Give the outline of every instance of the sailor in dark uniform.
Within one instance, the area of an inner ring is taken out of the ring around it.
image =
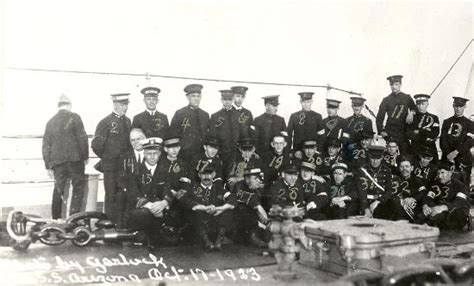
[[[348,133],[346,133],[347,123],[346,119],[343,118],[338,115],[338,111],[341,101],[334,99],[326,99],[327,103],[327,110],[328,116],[322,120],[321,128],[318,133],[320,139],[318,143],[320,144],[320,148],[325,147],[327,138],[335,138],[341,140],[344,144],[350,139]]]
[[[443,153],[443,158],[448,160],[454,162],[455,170],[462,173],[462,181],[469,184],[469,180],[472,166],[472,156],[469,150],[473,147],[474,141],[474,122],[464,116],[464,112],[468,99],[460,97],[453,97],[454,99],[453,106],[455,115],[443,121],[442,129],[441,133],[440,146]]]
[[[368,164],[368,147],[370,143],[374,136],[374,132],[370,130],[365,130],[356,135],[359,141],[351,146],[350,150],[351,152],[346,160],[349,165],[349,170],[356,170],[362,166]]]
[[[342,146],[342,142],[338,139],[332,137],[326,138],[326,146],[325,150],[326,152],[323,158],[323,162],[320,173],[323,178],[327,181],[329,181],[332,173],[332,166],[336,163],[340,163],[344,162],[344,160],[341,151]]]
[[[324,212],[329,202],[326,184],[316,179],[315,178],[316,164],[309,162],[302,162],[300,165],[300,179],[299,183],[301,184],[304,194],[305,207],[306,211],[306,217],[315,220],[325,220],[327,217]]]
[[[447,229],[462,230],[471,221],[468,221],[470,205],[469,200],[469,191],[466,185],[460,181],[455,179],[452,177],[453,173],[452,168],[454,167],[452,163],[448,161],[442,161],[439,165],[437,180],[438,180],[435,184],[431,185],[424,199],[422,208],[424,216],[424,220],[420,220],[419,223],[427,222],[442,229]]]
[[[236,242],[248,242],[258,247],[266,247],[267,245],[261,238],[261,230],[259,227],[259,222],[264,224],[268,219],[267,214],[262,206],[260,199],[260,196],[263,190],[263,171],[259,168],[246,168],[244,171],[244,181],[238,182],[235,186],[232,192],[226,201],[234,205],[233,215],[235,226]]]
[[[198,84],[190,84],[184,88],[189,105],[176,111],[171,121],[171,125],[169,130],[170,135],[179,137],[181,141],[181,157],[186,160],[191,160],[194,155],[202,151],[202,145],[208,131],[209,121],[209,114],[198,107],[201,100],[201,93],[203,86]]]
[[[395,211],[393,217],[390,219],[397,220],[405,219],[411,222],[416,222],[421,214],[423,200],[427,193],[427,189],[422,180],[413,174],[413,165],[411,156],[406,155],[402,155],[398,161],[400,177],[401,180],[395,185],[392,184],[394,197],[393,196]]]
[[[328,218],[333,219],[344,219],[348,217],[360,214],[359,194],[358,185],[357,183],[353,182],[352,178],[347,176],[348,166],[344,163],[336,163],[331,166],[332,172],[331,178],[327,188],[328,198],[329,202],[326,211]]]
[[[265,106],[265,113],[255,118],[254,124],[255,128],[255,137],[257,140],[257,145],[256,152],[260,155],[266,152],[271,150],[270,143],[274,135],[278,134],[282,131],[286,131],[286,126],[284,118],[276,114],[278,110],[279,100],[279,95],[275,95],[271,96],[267,96],[263,97]]]
[[[134,207],[130,214],[128,224],[128,228],[145,232],[147,235],[149,248],[153,248],[157,243],[165,241],[165,230],[170,227],[174,228],[183,226],[184,222],[177,212],[173,194],[170,187],[163,182],[157,171],[158,166],[157,164],[160,159],[162,138],[150,138],[143,144],[145,160],[143,164],[141,164],[137,174],[131,177],[128,184],[127,197],[129,201]]]
[[[353,115],[347,118],[346,121],[347,121],[346,132],[349,135],[350,141],[347,143],[352,144],[358,142],[362,138],[357,138],[365,132],[373,132],[372,121],[371,119],[363,115],[362,112],[363,111],[366,99],[362,97],[358,96],[353,96],[355,97],[350,97],[352,104]]]
[[[262,165],[265,176],[265,186],[268,187],[278,178],[280,172],[280,168],[285,165],[289,164],[291,161],[289,153],[286,150],[287,143],[286,139],[288,138],[286,131],[283,131],[279,134],[274,136],[271,143],[272,150],[263,154],[262,157]]]
[[[289,164],[282,167],[282,177],[277,179],[270,188],[271,197],[270,206],[277,205],[283,208],[285,207],[292,206],[304,207],[304,192],[302,187],[299,183],[297,185],[299,169],[295,164]]]
[[[181,148],[180,143],[180,139],[175,137],[170,137],[163,141],[165,154],[162,157],[158,163],[157,170],[157,177],[165,184],[175,188],[175,185],[181,177],[191,178],[192,174],[191,173],[189,164],[179,156],[180,150]]]
[[[232,107],[234,95],[233,90],[221,90],[221,101],[223,105],[223,108],[211,116],[209,126],[209,135],[220,140],[220,155],[224,164],[224,168],[227,168],[231,161],[235,156],[238,142],[242,133],[240,129],[244,127],[244,125],[239,124],[240,113]]]
[[[100,121],[96,128],[95,135],[91,143],[92,150],[101,160],[95,167],[104,174],[104,188],[105,192],[104,207],[104,211],[114,223],[118,222],[116,209],[117,197],[117,183],[120,167],[120,155],[131,149],[129,138],[131,126],[131,120],[125,115],[128,107],[129,99],[129,93],[112,95],[113,107],[113,112],[109,115]]]
[[[167,116],[163,113],[159,112],[156,108],[158,101],[158,96],[160,92],[160,89],[155,87],[144,87],[141,91],[144,97],[144,102],[146,106],[146,110],[134,116],[132,124],[132,128],[138,128],[142,129],[148,139],[150,137],[155,137],[166,138],[169,126],[169,122]]]
[[[234,185],[238,182],[243,180],[245,176],[243,176],[245,168],[262,168],[262,161],[260,157],[255,153],[255,140],[250,138],[244,138],[239,141],[239,155],[236,156],[229,166],[227,170],[227,186],[231,191]]]
[[[321,123],[322,123],[322,115],[310,109],[313,102],[313,92],[299,92],[301,107],[303,108],[299,111],[294,113],[290,116],[287,129],[288,136],[288,146],[293,152],[297,158],[301,159],[302,155],[302,144],[305,138],[316,138],[318,130],[322,129]]]
[[[120,168],[118,180],[117,207],[118,220],[117,225],[118,228],[125,228],[130,212],[135,206],[130,204],[130,203],[127,199],[127,193],[130,188],[129,183],[132,177],[137,175],[140,169],[140,165],[144,163],[144,152],[143,145],[145,142],[146,137],[142,130],[138,128],[133,128],[130,133],[130,141],[132,149],[120,155]]]
[[[302,149],[303,153],[301,159],[297,159],[293,160],[295,161],[297,165],[301,165],[302,162],[307,162],[314,163],[316,167],[316,169],[315,173],[319,175],[323,172],[322,171],[324,160],[324,155],[318,151],[317,144],[317,140],[312,138],[308,138],[302,142]]]
[[[190,170],[195,174],[192,178],[196,181],[199,181],[198,172],[202,169],[207,165],[212,163],[214,165],[216,174],[215,180],[220,179],[225,181],[226,178],[224,174],[224,168],[223,163],[218,153],[220,145],[219,139],[213,137],[207,136],[204,142],[203,148],[203,152],[197,155],[193,158],[191,166],[192,166],[194,170]]]
[[[393,137],[387,137],[386,140],[386,149],[384,153],[383,159],[383,163],[392,169],[392,174],[397,175],[399,175],[398,162],[398,158],[400,155],[400,153],[397,139]]]
[[[434,162],[437,162],[438,158],[436,143],[437,138],[440,132],[440,124],[437,116],[428,112],[427,111],[430,96],[426,94],[417,94],[414,96],[417,107],[417,113],[414,115],[413,122],[407,126],[407,136],[411,143],[411,149],[409,153],[418,155],[422,147],[428,146],[433,152],[434,158]]]
[[[374,141],[368,148],[369,152],[369,164],[362,167],[354,174],[354,178],[359,178],[359,188],[361,193],[359,198],[361,209],[364,210],[366,216],[371,217],[385,219],[390,219],[393,214],[392,173],[390,168],[384,164],[382,164],[385,147],[385,143],[383,139]]]
[[[247,93],[248,88],[244,86],[235,86],[230,88],[234,92],[233,107],[234,109],[239,112],[238,122],[241,126],[240,130],[242,131],[241,137],[245,138],[250,138],[254,135],[253,116],[250,110],[246,109],[242,105],[246,96],[246,91]]]
[[[229,229],[232,222],[232,210],[234,205],[224,201],[225,189],[221,180],[214,182],[215,175],[214,166],[211,163],[199,171],[200,182],[192,185],[191,189],[184,194],[179,200],[182,205],[188,210],[187,216],[197,233],[204,243],[205,251],[222,250],[222,244],[226,230]],[[213,243],[211,239],[212,234],[216,237]]]
[[[419,149],[418,160],[414,164],[414,172],[413,170],[414,175],[421,179],[423,183],[427,186],[432,184],[437,174],[437,164],[433,162],[434,155],[433,151],[430,147],[426,146],[420,150]]]
[[[383,136],[384,138],[388,136],[395,138],[400,148],[401,154],[407,152],[408,146],[407,139],[405,135],[406,125],[412,123],[414,114],[416,107],[414,102],[411,96],[400,91],[403,76],[399,75],[395,75],[387,78],[389,80],[392,93],[383,99],[379,107],[376,119],[377,128],[379,135]],[[387,116],[387,120],[385,126],[383,125],[386,114]]]

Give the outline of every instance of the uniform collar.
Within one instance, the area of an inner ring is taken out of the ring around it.
[[[140,155],[141,160],[142,161],[137,163],[139,163],[143,162],[144,158],[144,150],[139,151],[135,150],[132,151],[134,151],[135,159],[139,160],[138,159],[138,155]]]
[[[152,110],[146,109],[146,112],[152,116],[156,114],[157,112],[156,108],[155,110]]]
[[[234,104],[231,106],[233,106],[235,110],[239,111],[243,110],[243,107],[242,106],[238,107]]]
[[[156,163],[154,166],[149,165],[146,161],[145,164],[146,168],[150,171],[151,175],[154,175],[157,165]]]
[[[208,187],[207,187],[204,185],[203,184],[201,181],[200,185],[203,189],[207,189],[211,190],[213,186],[213,184],[212,184]]]
[[[124,117],[124,115],[120,115],[118,114],[114,111],[112,111],[112,115],[116,116],[115,117],[120,119]]]

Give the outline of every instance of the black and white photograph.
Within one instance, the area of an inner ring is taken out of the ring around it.
[[[470,0],[449,1],[407,0],[265,0],[259,1],[193,0],[3,0],[0,4],[1,17],[0,74],[0,285],[401,285],[474,285],[474,2]]]

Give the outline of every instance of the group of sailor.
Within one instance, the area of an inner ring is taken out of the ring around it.
[[[144,232],[150,247],[164,240],[178,242],[189,237],[199,237],[206,250],[221,250],[225,235],[237,242],[265,246],[269,236],[264,226],[268,220],[268,212],[273,205],[302,207],[305,211],[305,217],[317,220],[342,219],[356,215],[392,220],[404,219],[416,223],[426,223],[443,228],[462,230],[468,224],[470,203],[469,183],[472,164],[471,148],[474,141],[474,123],[463,115],[468,98],[453,97],[454,115],[440,123],[439,118],[427,110],[430,96],[426,94],[409,95],[401,92],[402,75],[387,77],[392,92],[381,101],[375,123],[378,132],[374,132],[372,120],[362,114],[366,99],[360,96],[351,96],[353,115],[347,118],[339,117],[338,111],[341,100],[327,98],[327,118],[312,110],[313,92],[299,92],[302,109],[292,114],[287,125],[284,118],[278,115],[279,95],[263,96],[265,112],[254,119],[251,111],[242,106],[249,88],[237,85],[221,92],[222,109],[211,115],[200,108],[203,85],[192,83],[183,89],[189,104],[176,111],[170,122],[165,114],[157,110],[160,88],[148,86],[141,91],[147,109],[130,119],[126,115],[130,94],[112,94],[113,112],[98,123],[91,145],[93,151],[102,160],[95,166],[104,174],[105,212],[119,226]],[[439,152],[436,144],[441,131]]]

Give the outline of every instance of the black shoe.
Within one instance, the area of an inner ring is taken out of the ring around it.
[[[255,246],[259,248],[266,248],[268,247],[267,243],[266,243],[258,237],[255,233],[251,233],[249,239],[250,244]]]

